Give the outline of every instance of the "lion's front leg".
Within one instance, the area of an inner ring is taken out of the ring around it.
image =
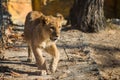
[[[42,49],[38,48],[40,47],[32,46],[32,48],[36,61],[36,63],[38,67],[40,70],[44,70],[47,71],[46,62],[43,56],[42,55]]]
[[[59,57],[60,55],[58,50],[56,44],[52,44],[52,45],[46,48],[46,50],[49,54],[53,56],[52,63],[50,66],[51,71],[54,72],[56,71],[59,59]]]

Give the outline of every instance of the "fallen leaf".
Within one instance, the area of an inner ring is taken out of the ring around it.
[[[66,73],[61,74],[59,77],[58,75],[58,79],[61,79],[67,77],[69,75]]]
[[[18,72],[11,71],[11,74],[10,72],[11,76],[16,77],[21,77],[21,74],[17,73]]]

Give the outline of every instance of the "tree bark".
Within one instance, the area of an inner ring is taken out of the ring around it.
[[[72,27],[77,28],[85,32],[96,32],[100,31],[100,30],[105,28],[105,21],[103,9],[104,0],[74,0],[74,2],[73,6],[70,11],[70,19]]]

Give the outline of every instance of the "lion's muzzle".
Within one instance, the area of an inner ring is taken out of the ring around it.
[[[58,40],[59,37],[57,36],[55,37],[50,37],[51,40],[54,41]]]
[[[52,41],[55,41],[59,39],[60,33],[61,32],[57,32],[56,31],[52,32],[52,34],[50,38]]]

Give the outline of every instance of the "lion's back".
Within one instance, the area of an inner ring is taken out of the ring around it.
[[[24,31],[24,37],[26,41],[30,41],[31,39],[32,33],[34,29],[36,26],[35,21],[36,23],[36,19],[40,17],[41,15],[42,17],[42,13],[41,13],[37,11],[32,11],[28,13],[26,17]]]

